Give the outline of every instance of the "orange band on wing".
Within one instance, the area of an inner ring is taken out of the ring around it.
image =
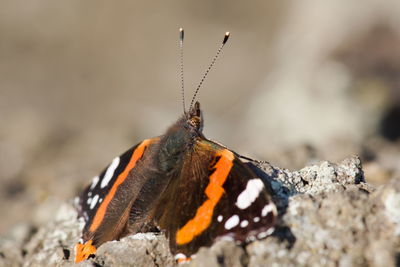
[[[216,152],[215,157],[220,156],[220,158],[216,164],[214,173],[210,177],[210,181],[208,185],[205,190],[205,194],[209,198],[198,208],[194,218],[188,221],[182,228],[177,231],[176,238],[176,244],[181,245],[188,243],[193,240],[196,236],[202,233],[210,225],[212,218],[214,209],[224,192],[223,185],[227,178],[233,165],[234,156],[232,152],[226,149]]]
[[[142,142],[134,151],[133,155],[130,160],[130,161],[122,173],[119,174],[109,193],[107,195],[104,200],[101,204],[96,213],[92,223],[89,229],[93,233],[99,226],[103,220],[108,206],[110,202],[113,198],[120,184],[124,182],[128,175],[130,171],[135,167],[136,163],[142,156],[146,147],[155,139],[147,139]]]

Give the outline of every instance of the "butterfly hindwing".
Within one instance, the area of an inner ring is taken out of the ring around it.
[[[141,197],[140,192],[142,187],[147,180],[147,176],[152,176],[151,170],[147,170],[150,162],[154,160],[154,153],[157,153],[158,149],[159,138],[154,138],[145,140],[114,159],[110,165],[98,176],[96,176],[79,197],[78,215],[84,219],[85,223],[82,236],[82,240],[76,247],[76,261],[80,261],[86,259],[90,254],[94,254],[98,246],[107,241],[117,239],[126,233],[132,206],[136,199]],[[148,210],[146,206],[142,210]]]
[[[170,247],[173,254],[181,253],[187,256],[194,254],[202,246],[208,246],[220,238],[229,238],[238,242],[244,242],[266,237],[272,231],[276,218],[276,208],[265,185],[261,179],[231,151],[205,139],[197,140],[192,150],[186,152],[185,159],[181,172],[176,179],[172,180],[167,189],[156,215],[160,228],[165,229],[170,241]]]
[[[225,184],[224,187],[226,193],[224,197],[216,207],[215,216],[218,223],[218,232],[225,236],[230,237],[237,241],[244,242],[248,242],[257,239],[261,239],[272,233],[277,214],[276,205],[272,202],[268,188],[262,179],[258,177],[247,165],[242,162],[239,158],[235,157],[233,163],[233,167]]]

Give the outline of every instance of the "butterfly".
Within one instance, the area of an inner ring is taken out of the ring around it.
[[[242,243],[264,238],[273,232],[277,216],[277,209],[271,198],[271,192],[266,185],[246,163],[239,154],[214,141],[207,139],[203,133],[203,115],[199,102],[193,102],[201,85],[229,37],[228,31],[224,37],[223,41],[196,90],[188,110],[185,109],[183,93],[184,114],[163,135],[142,141],[121,155],[113,159],[100,175],[95,177],[79,196],[78,215],[84,219],[85,223],[81,239],[75,247],[75,262],[80,262],[95,254],[98,247],[109,240],[115,240],[131,234],[158,230],[166,234],[171,251],[177,260],[188,258],[197,252],[200,247],[209,246],[219,239],[229,239]],[[184,31],[180,28],[181,69],[182,87],[183,92],[183,43]]]

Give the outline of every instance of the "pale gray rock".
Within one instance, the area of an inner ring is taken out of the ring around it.
[[[337,164],[323,162],[292,172],[274,167],[266,163],[254,165],[249,163],[268,184],[273,192],[273,197],[279,211],[279,219],[274,233],[266,239],[253,242],[245,246],[239,246],[232,242],[224,240],[218,242],[209,248],[201,248],[194,258],[183,265],[192,266],[348,266],[397,266],[400,252],[400,179],[393,178],[388,184],[376,189],[365,182],[361,163],[358,157],[350,157]],[[76,219],[77,214],[71,203],[65,203],[59,209],[52,222],[41,226],[35,232],[32,225],[26,224],[16,226],[10,236],[0,239],[0,266],[72,266],[74,257],[73,247],[79,239],[83,223]],[[141,233],[115,241],[108,242],[99,247],[95,257],[76,266],[172,266],[176,264],[168,248],[168,242],[163,234]]]

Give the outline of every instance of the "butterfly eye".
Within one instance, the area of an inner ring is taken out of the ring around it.
[[[201,128],[200,127],[201,121],[200,122],[200,117],[195,116],[191,118],[190,117],[189,123],[191,126],[197,129]]]

